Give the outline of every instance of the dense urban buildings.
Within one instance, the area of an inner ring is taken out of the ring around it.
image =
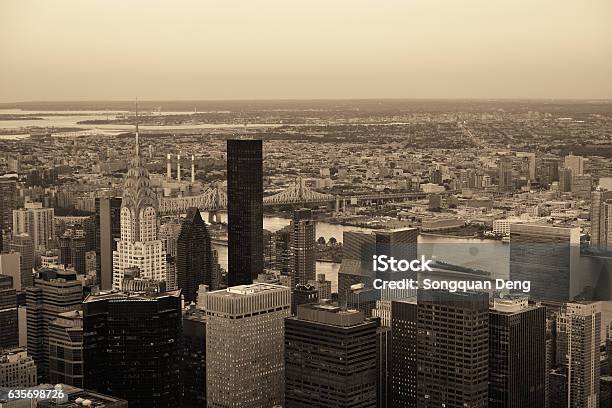
[[[181,230],[176,242],[176,272],[178,288],[181,289],[185,302],[192,302],[196,300],[198,285],[203,284],[208,285],[212,289],[217,289],[212,287],[214,274],[211,244],[211,239],[207,228],[197,208],[189,208],[187,212],[186,216],[181,225]]]
[[[286,320],[285,325],[285,359],[286,383],[285,406],[289,408],[324,407],[377,407],[377,329],[379,325],[378,319],[364,319],[362,311],[342,309],[337,304],[304,304],[297,307],[297,315]]]
[[[51,115],[38,112],[50,129],[24,127],[18,141],[0,124],[0,187],[9,192],[0,201],[0,211],[11,220],[3,226],[0,277],[0,347],[11,347],[2,354],[21,354],[25,372],[41,371],[31,385],[49,389],[61,382],[69,392],[66,401],[41,401],[42,406],[82,406],[87,399],[97,406],[271,406],[486,407],[603,407],[610,398],[612,262],[609,258],[612,170],[608,145],[609,107],[606,103],[479,101],[466,102],[384,101],[209,102],[206,106],[195,100],[192,106],[174,102],[159,108],[147,102],[134,150],[131,105],[107,115],[83,113],[85,124],[59,111]],[[531,282],[531,292],[509,289],[478,293],[426,292],[415,298],[415,289],[374,289],[373,280],[395,281],[417,277],[415,273],[372,270],[373,254],[405,259],[432,258],[433,271],[420,275],[441,282],[510,280]],[[58,118],[77,130],[64,130],[56,123]],[[20,227],[12,226],[14,210]],[[151,144],[140,146],[144,135]],[[182,111],[164,111],[178,105]]]
[[[262,140],[227,139],[227,186],[228,214],[228,285],[232,286],[250,284],[259,273],[263,272],[263,172]]]
[[[167,408],[175,407],[181,397],[180,376],[182,333],[182,319],[180,291],[160,293],[133,293],[111,292],[88,296],[83,303],[83,349],[84,387],[127,400],[130,407]]]
[[[225,290],[213,291],[206,294],[206,355],[207,401],[209,407],[272,407],[276,405],[282,405],[285,385],[285,343],[284,338],[285,318],[290,315],[291,297],[289,288],[271,284],[254,283],[256,284],[233,286]]]

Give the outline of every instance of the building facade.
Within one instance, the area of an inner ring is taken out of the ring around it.
[[[228,224],[228,286],[251,284],[258,274],[263,272],[263,157],[261,140],[227,140]]]
[[[208,407],[214,408],[229,407],[255,408],[282,405],[283,401],[285,377],[284,362],[284,334],[285,318],[290,316],[291,295],[288,287],[259,283],[231,287],[225,290],[214,291],[206,293],[206,366]]]

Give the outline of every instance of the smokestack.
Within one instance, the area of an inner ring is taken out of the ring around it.
[[[180,162],[181,158],[180,154],[178,155],[177,156],[177,181],[181,182],[181,164]]]
[[[191,158],[191,183],[195,183],[195,164],[194,159],[195,161],[194,155],[192,155]]]
[[[168,179],[172,179],[171,160],[171,154],[167,154],[167,177]]]

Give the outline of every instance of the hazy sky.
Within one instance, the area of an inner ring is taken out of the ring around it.
[[[612,0],[316,0],[300,1],[282,0],[106,1],[74,0],[0,0],[0,101],[110,99],[210,99],[309,98],[612,98]]]

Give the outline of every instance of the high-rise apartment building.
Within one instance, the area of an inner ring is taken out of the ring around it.
[[[159,293],[143,293],[105,292],[87,297],[83,303],[83,345],[84,379],[85,388],[119,397],[128,401],[131,408],[172,408],[177,406],[181,398],[180,379],[182,324],[180,291]]]
[[[589,199],[590,197],[592,186],[592,178],[590,174],[585,174],[581,175],[573,175],[571,186],[572,196],[578,199]]]
[[[49,327],[49,380],[51,384],[66,384],[77,387],[83,387],[83,325],[82,312],[78,310],[60,313],[58,317],[50,322]]]
[[[564,302],[572,299],[581,292],[587,282],[583,282],[586,274],[580,274],[579,268],[580,250],[580,227],[565,227],[534,223],[526,223],[524,224],[512,224],[510,228],[510,280],[525,281],[531,281],[530,297],[535,300],[548,300]]]
[[[49,329],[50,323],[64,312],[80,309],[83,290],[81,282],[76,279],[75,271],[56,269],[42,269],[37,272],[33,287],[26,288],[27,332],[27,346],[28,352],[36,363],[38,369],[39,381],[49,381]]]
[[[214,408],[227,407],[239,407],[250,408],[275,406],[283,403],[285,373],[284,366],[285,345],[284,340],[285,318],[290,315],[291,296],[289,288],[270,284],[255,283],[250,285],[233,286],[226,289],[206,293],[206,313],[207,317],[206,336],[206,366],[208,407]]]
[[[198,286],[204,284],[212,288],[213,280],[213,270],[211,240],[208,229],[197,208],[189,208],[185,218],[182,223],[180,233],[176,245],[176,272],[178,288],[182,290],[185,302],[192,302],[196,301]]]
[[[489,313],[489,401],[488,408],[537,408],[546,406],[546,312],[545,307],[534,304],[529,304],[527,297],[512,297],[501,299],[495,299],[494,304]]]
[[[478,407],[488,407],[489,313],[489,303],[488,294],[472,292],[450,292],[434,290],[418,290],[417,313],[418,324],[417,341],[417,407],[445,407],[449,408]]]
[[[256,276],[263,271],[263,163],[262,140],[237,140],[227,140],[227,171],[228,193],[228,286],[251,284]]]
[[[285,357],[286,385],[285,404],[286,408],[327,407],[376,407],[378,375],[377,368],[377,329],[379,325],[379,319],[364,319],[363,312],[356,310],[346,310],[336,305],[328,304],[311,304],[298,306],[297,315],[286,320],[285,325]]]
[[[164,250],[162,241],[158,239],[157,227],[158,201],[157,196],[151,185],[148,171],[143,158],[140,154],[138,123],[136,123],[136,151],[126,177],[121,207],[121,230],[120,239],[117,243],[117,248],[113,253],[113,289],[122,290],[126,269],[138,268],[142,278],[158,281],[166,281],[166,254]]]
[[[293,266],[292,270],[293,280],[293,285],[306,284],[311,280],[315,278],[316,268],[316,237],[315,223],[312,217],[312,211],[309,209],[301,209],[294,211],[292,222],[291,252],[293,260]]]
[[[572,168],[562,167],[559,170],[559,192],[572,192],[572,181],[574,176]]]
[[[600,356],[599,347],[601,339],[601,305],[597,302],[581,302],[579,303],[566,303],[556,320],[557,350],[557,366],[561,368],[566,382],[563,388],[566,392],[567,408],[599,408],[599,398]]]
[[[23,209],[13,210],[13,230],[14,234],[28,234],[32,238],[34,249],[40,252],[53,247],[53,241],[55,237],[54,218],[54,208],[44,208],[42,203],[26,203]]]

